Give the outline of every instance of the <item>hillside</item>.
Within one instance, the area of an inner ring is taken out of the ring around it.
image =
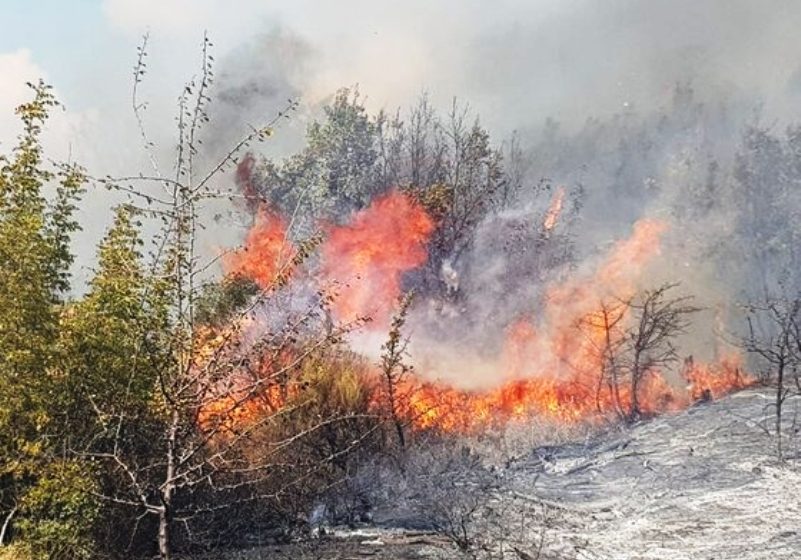
[[[764,390],[748,390],[672,415],[664,416],[583,443],[537,448],[496,474],[502,483],[492,492],[491,505],[471,527],[486,550],[476,550],[477,557],[562,559],[591,560],[698,560],[730,560],[796,559],[801,551],[801,475],[792,462],[780,467],[775,460],[773,439],[763,429],[774,421],[767,408],[772,396]],[[243,553],[242,558],[359,558],[394,559],[462,557],[446,538],[429,533],[365,527],[355,531],[341,529],[311,545],[282,546]],[[787,433],[801,399],[787,401]],[[791,458],[797,454],[797,438],[789,437],[786,445]]]

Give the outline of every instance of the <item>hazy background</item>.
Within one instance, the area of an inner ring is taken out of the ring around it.
[[[217,77],[213,125],[207,133],[211,153],[221,149],[252,125],[268,119],[292,96],[302,100],[298,114],[265,150],[276,155],[297,146],[306,122],[338,87],[358,84],[371,110],[406,106],[425,90],[437,107],[446,108],[455,95],[469,104],[499,142],[516,129],[533,136],[549,116],[559,121],[563,130],[577,129],[589,118],[630,111],[647,114],[671,103],[675,84],[691,81],[699,99],[741,113],[732,122],[745,121],[756,110],[775,127],[798,116],[801,97],[801,3],[791,0],[616,0],[602,1],[512,0],[382,1],[146,0],[1,0],[0,5],[0,141],[6,148],[18,130],[11,109],[28,95],[23,82],[41,77],[54,85],[66,108],[52,119],[48,139],[53,155],[80,160],[94,174],[137,172],[145,164],[130,108],[131,72],[141,34],[150,31],[149,71],[141,92],[150,102],[146,115],[149,130],[169,163],[175,103],[183,82],[198,72],[203,30],[208,30],[214,43]],[[94,246],[106,222],[109,196],[89,196],[82,210],[83,231],[77,249],[82,267],[91,262]],[[233,242],[241,231],[225,231],[220,239]]]

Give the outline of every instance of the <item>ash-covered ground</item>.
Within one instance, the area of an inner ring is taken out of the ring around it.
[[[391,502],[375,515],[385,521],[356,529],[336,528],[310,542],[242,551],[240,558],[393,559],[434,558],[622,560],[739,560],[796,559],[801,557],[801,472],[796,461],[799,454],[795,420],[801,406],[801,399],[789,399],[785,404],[785,464],[777,462],[772,393],[766,389],[753,389],[611,432],[581,442],[539,447],[501,465],[479,467],[484,473],[455,486],[429,508],[451,508],[450,518],[419,513],[421,530],[411,530],[407,513],[396,516],[406,528],[392,527]],[[452,496],[464,487],[467,500]],[[439,531],[424,530],[431,523],[438,524]],[[464,550],[458,549],[459,536],[465,537]]]
[[[568,445],[545,452],[538,450],[514,468],[511,487],[523,493],[529,487],[537,497],[548,500],[559,513],[546,537],[546,549],[559,552],[553,558],[688,560],[792,559],[801,557],[801,474],[791,461],[780,467],[775,456],[775,439],[765,432],[774,420],[772,410],[766,407],[774,398],[763,391],[745,391],[705,405],[700,405],[674,416],[664,416],[639,425],[609,441],[598,441],[588,445]],[[789,402],[785,432],[792,432],[792,418],[798,410],[798,400]],[[795,458],[797,439],[789,433],[787,455]]]

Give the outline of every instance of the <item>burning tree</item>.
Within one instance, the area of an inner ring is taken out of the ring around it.
[[[657,288],[644,291],[628,299],[612,299],[600,302],[598,310],[580,319],[577,326],[591,344],[598,369],[595,401],[598,412],[604,412],[609,405],[619,417],[633,422],[642,416],[643,409],[641,401],[644,385],[662,377],[680,358],[675,343],[676,337],[685,333],[690,325],[689,317],[701,310],[691,304],[692,296],[671,297],[670,292],[678,284],[665,284]],[[608,397],[601,399],[605,387]],[[649,403],[650,409],[659,403]]]
[[[600,367],[595,396],[596,411],[602,415],[605,411],[602,402],[602,393],[606,387],[615,412],[619,418],[625,418],[624,404],[621,398],[621,378],[624,374],[621,356],[626,340],[622,328],[630,305],[630,301],[614,301],[610,302],[601,302],[599,311],[579,320],[578,329],[589,335],[587,339],[593,344],[599,358]],[[601,332],[600,343],[594,343],[597,332]]]
[[[395,149],[385,153],[388,184],[404,185],[421,200],[429,212],[436,218],[437,226],[430,243],[430,258],[426,267],[428,274],[423,283],[429,290],[436,288],[447,293],[447,283],[443,277],[445,264],[453,266],[460,261],[473,242],[478,226],[492,211],[503,208],[513,200],[520,186],[505,168],[502,152],[491,145],[489,133],[481,126],[478,119],[470,120],[468,108],[460,106],[455,99],[448,114],[443,119],[436,115],[424,96],[409,115],[408,124],[405,128],[399,120],[381,131],[387,136],[382,139],[382,146],[390,145]]]
[[[382,112],[375,116],[368,114],[357,91],[342,89],[324,110],[324,118],[308,127],[306,148],[281,162],[245,158],[240,166],[239,185],[250,200],[268,201],[279,212],[292,218],[299,226],[295,231],[311,231],[320,220],[341,223],[355,212],[363,211],[383,195],[398,191],[408,195],[422,206],[435,225],[428,243],[429,257],[414,280],[423,294],[449,294],[448,282],[443,276],[443,265],[456,263],[471,245],[479,224],[494,210],[505,207],[515,196],[522,180],[512,164],[506,170],[502,152],[491,145],[489,134],[477,120],[471,121],[467,111],[455,102],[445,118],[437,116],[424,96],[404,121],[399,113],[392,118]]]

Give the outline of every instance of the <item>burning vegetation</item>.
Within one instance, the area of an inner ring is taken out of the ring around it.
[[[483,380],[483,389],[467,389],[433,378],[421,365],[397,387],[403,402],[393,404],[394,414],[402,416],[405,423],[416,428],[469,433],[502,426],[505,422],[537,417],[568,423],[595,422],[616,417],[623,420],[683,409],[697,401],[716,398],[753,383],[753,378],[743,369],[736,351],[715,363],[695,363],[690,356],[679,372],[680,355],[672,340],[687,331],[691,315],[700,311],[686,297],[672,298],[672,285],[653,291],[637,292],[645,269],[660,253],[660,241],[668,226],[664,221],[644,219],[634,224],[631,236],[616,243],[596,266],[594,272],[578,273],[545,286],[540,302],[530,301],[530,309],[502,328],[503,341],[491,366],[492,379]],[[342,226],[328,226],[318,269],[307,272],[322,291],[333,285],[331,311],[337,321],[367,320],[363,330],[379,334],[387,330],[389,318],[403,292],[402,279],[426,265],[431,235],[437,225],[412,194],[395,191],[379,196]],[[248,276],[264,284],[263,267],[271,268],[286,244],[285,220],[273,214],[274,228],[265,228],[263,211],[259,212],[246,237],[246,259],[228,261],[230,273]],[[542,233],[555,229],[567,191],[561,186],[554,194],[542,220]],[[459,344],[458,340],[427,341],[423,344]],[[238,177],[248,172],[241,163]],[[407,358],[415,364],[413,352]],[[426,328],[423,318],[417,325]],[[436,364],[438,370],[449,365]]]

